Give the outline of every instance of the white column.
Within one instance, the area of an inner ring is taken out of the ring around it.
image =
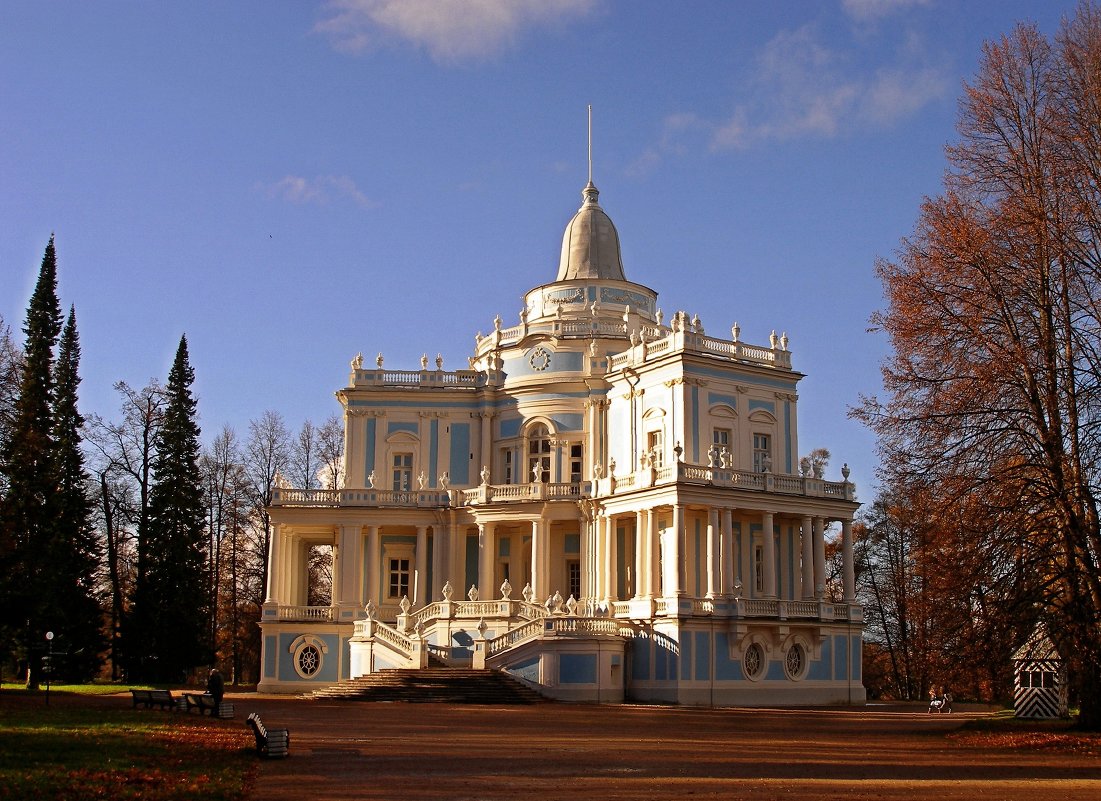
[[[479,599],[483,601],[490,600],[496,597],[495,578],[496,555],[495,526],[491,523],[479,523],[478,527],[479,531],[479,573],[478,577]]]
[[[665,543],[666,547],[664,561],[663,594],[667,596],[679,596],[685,594],[686,574],[684,560],[684,507],[676,503],[673,507],[672,522],[672,530],[666,533]]]
[[[381,604],[380,583],[381,579],[380,560],[380,539],[378,526],[367,526],[366,553],[366,565],[367,585],[363,594],[377,606]]]
[[[814,586],[814,571],[812,531],[812,518],[808,515],[802,517],[801,526],[801,597],[805,600],[811,600],[815,597]]]
[[[426,596],[426,603],[443,596],[437,595],[441,590],[449,572],[448,565],[449,560],[448,553],[449,544],[445,526],[441,526],[438,522],[432,526],[432,581],[437,586],[428,588]]]
[[[708,509],[706,536],[706,569],[707,573],[706,588],[706,597],[713,599],[721,594],[721,545],[719,527],[719,510],[713,507]]]
[[[842,522],[842,543],[844,598],[845,602],[851,604],[855,602],[855,577],[852,528],[852,521],[845,518]]]
[[[618,548],[617,525],[614,516],[604,516],[604,532],[606,560],[604,570],[604,600],[609,601],[616,600],[618,596]]]
[[[824,590],[826,582],[824,538],[824,522],[822,517],[814,517],[813,522],[813,541],[814,585],[815,598],[821,600],[824,596]]]
[[[743,584],[742,591],[743,597],[750,597],[756,593],[756,576],[754,543],[752,535],[752,527],[747,520],[745,525],[741,526],[738,538],[741,549],[741,559],[740,572]]]
[[[536,603],[545,598],[546,594],[543,586],[545,579],[542,569],[541,558],[544,547],[543,536],[543,524],[541,518],[532,521],[531,549],[531,563],[530,567],[531,577],[531,586],[534,593],[534,599]]]
[[[334,588],[333,602],[338,605],[357,605],[361,604],[360,579],[360,572],[362,532],[360,525],[342,525],[339,529],[339,538],[337,550],[339,569],[339,586]]]
[[[582,477],[593,477],[592,469],[594,464],[603,464],[599,450],[600,435],[599,430],[599,418],[598,405],[600,401],[594,397],[585,402],[588,420],[586,427],[586,436],[583,453]]]
[[[647,513],[647,529],[649,560],[649,572],[647,590],[647,597],[651,598],[662,597],[663,593],[662,582],[662,552],[661,537],[659,529],[659,516],[656,508],[648,508]]]
[[[492,442],[492,424],[494,413],[489,411],[481,411],[480,416],[481,425],[480,436],[480,450],[478,464],[478,471],[483,466],[488,467],[490,471],[490,483],[502,483],[502,477],[497,475],[493,465]],[[519,466],[514,464],[514,472]]]
[[[647,539],[648,533],[646,522],[646,511],[640,509],[635,512],[635,549],[634,572],[634,587],[633,598],[644,598],[646,594],[646,582],[649,577],[647,559],[649,552]]]
[[[311,544],[301,540],[297,542],[295,550],[297,555],[296,578],[298,585],[296,592],[297,604],[308,604],[310,584],[309,563]]]
[[[442,588],[444,581],[450,581],[456,597],[460,599],[465,598],[469,587],[466,583],[466,547],[467,531],[466,527],[459,525],[452,517],[448,524],[449,552],[450,556],[447,574],[440,583]]]
[[[773,512],[762,512],[762,543],[763,547],[762,558],[763,584],[763,595],[767,598],[777,598],[776,554]]]
[[[415,573],[413,585],[413,596],[411,600],[414,609],[426,604],[430,592],[427,586],[427,526],[422,525],[416,527]]]
[[[282,534],[283,524],[275,524],[270,533],[267,571],[267,597],[264,603],[285,603],[284,594],[281,590],[281,577],[286,573],[286,567],[283,563],[284,557],[284,551],[282,543]]]
[[[583,570],[583,575],[588,575],[591,583],[590,589],[582,588],[583,593],[595,600],[605,599],[605,577],[604,568],[607,552],[607,543],[605,534],[603,513],[594,505],[592,518],[587,521],[586,530],[591,546],[590,552],[592,556],[588,571]]]
[[[726,508],[722,510],[721,522],[722,526],[721,535],[722,559],[722,594],[727,597],[734,597],[734,583],[736,579],[733,533],[733,509]]]

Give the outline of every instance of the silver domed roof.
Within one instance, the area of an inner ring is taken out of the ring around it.
[[[568,224],[564,233],[557,281],[576,279],[593,279],[625,281],[618,233],[613,223],[597,202],[599,192],[590,179],[582,193],[583,204]]]

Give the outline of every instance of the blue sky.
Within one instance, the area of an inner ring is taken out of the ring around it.
[[[1030,19],[1050,36],[1076,5],[1070,0],[840,0],[833,2],[669,2],[594,0],[344,0],[337,2],[66,2],[6,0],[0,8],[0,313],[18,335],[46,242],[56,233],[62,305],[76,304],[83,351],[82,411],[116,416],[115,381],[164,380],[181,333],[188,335],[205,438],[229,424],[244,437],[249,421],[274,408],[294,427],[340,410],[331,393],[345,384],[352,355],[384,353],[388,367],[416,369],[421,353],[443,354],[445,370],[464,368],[477,331],[517,321],[522,293],[555,277],[563,228],[578,206],[587,171],[586,106],[593,104],[594,180],[620,233],[626,277],[658,291],[661,309],[698,314],[709,333],[726,336],[736,320],[746,342],[767,343],[770,331],[787,332],[800,383],[800,450],[831,449],[830,479],[848,461],[862,501],[872,500],[876,462],[874,437],[845,415],[861,394],[877,393],[886,340],[866,330],[883,297],[872,268],[912,230],[922,197],[939,192],[962,85],[975,74],[983,43]]]

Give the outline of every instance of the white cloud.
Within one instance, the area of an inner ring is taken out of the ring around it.
[[[396,38],[426,49],[436,61],[445,63],[489,57],[514,44],[516,37],[526,29],[564,23],[587,14],[595,8],[599,0],[330,0],[326,7],[327,15],[314,29],[330,37],[335,48],[347,52],[360,52]]]
[[[850,17],[859,22],[866,22],[882,18],[899,11],[905,10],[912,7],[928,5],[931,0],[842,0],[842,8]]]
[[[829,48],[822,43],[814,26],[808,25],[793,31],[782,31],[761,49],[757,62],[756,73],[743,100],[729,117],[713,124],[710,142],[712,149],[747,148],[760,141],[802,138],[830,138],[863,128],[888,128],[916,113],[927,104],[943,96],[950,84],[944,70],[918,63],[895,64],[870,72],[863,72],[845,52]],[[898,58],[910,59],[905,53]]]
[[[859,118],[885,126],[894,123],[915,113],[926,104],[943,96],[948,88],[948,79],[944,72],[931,68],[910,71],[898,69],[881,71],[867,87],[861,99]]]
[[[337,200],[349,200],[363,208],[371,208],[377,205],[358,189],[354,181],[349,176],[318,176],[312,179],[291,175],[287,175],[277,182],[264,188],[268,197],[279,198],[292,203],[326,205]]]

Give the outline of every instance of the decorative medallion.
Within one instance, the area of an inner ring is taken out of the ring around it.
[[[550,353],[544,348],[540,346],[535,348],[529,357],[529,364],[533,370],[540,372],[545,370],[549,367],[551,359]]]

